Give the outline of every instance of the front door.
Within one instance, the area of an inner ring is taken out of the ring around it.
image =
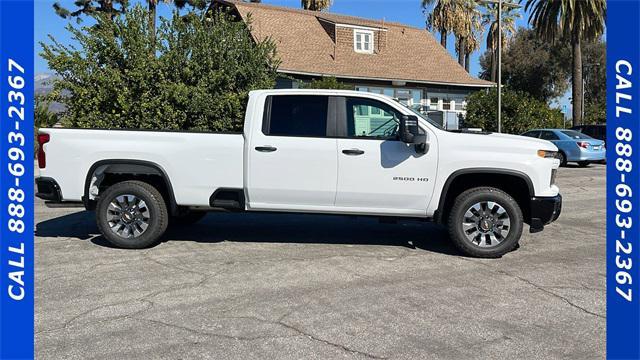
[[[307,95],[276,95],[267,97],[262,129],[253,133],[248,150],[248,177],[247,182],[249,207],[253,209],[274,210],[291,210],[310,211],[333,206],[335,201],[337,173],[337,139],[327,137],[327,133],[334,124],[335,117],[328,117],[329,96]]]
[[[350,208],[354,212],[424,216],[433,191],[437,165],[437,147],[435,136],[427,131],[430,144],[430,148],[426,154],[417,153],[414,146],[405,144],[398,139],[397,134],[399,120],[402,115],[397,109],[377,100],[355,97],[347,97],[343,103],[347,111],[338,112],[344,114],[337,120],[338,124],[346,122],[346,137],[338,140],[338,177],[336,201],[336,207],[344,211]]]

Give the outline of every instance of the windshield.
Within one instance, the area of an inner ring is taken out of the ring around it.
[[[563,130],[562,133],[568,136],[573,139],[591,139],[591,137],[587,135],[574,130]]]
[[[401,102],[396,100],[399,104],[400,104],[405,108],[409,110],[414,114],[420,118],[424,119],[425,120],[437,128],[443,130],[445,130],[443,126],[439,123],[431,119],[426,115],[421,113],[410,107]]]

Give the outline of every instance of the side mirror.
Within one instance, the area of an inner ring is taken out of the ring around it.
[[[415,138],[418,134],[419,129],[418,124],[418,120],[417,116],[411,115],[403,115],[400,120],[399,128],[399,132],[400,140],[408,144],[415,144]]]
[[[403,115],[400,121],[399,128],[399,132],[400,140],[405,143],[415,145],[417,153],[425,153],[428,151],[427,136],[418,126],[418,120],[417,116],[413,115]]]

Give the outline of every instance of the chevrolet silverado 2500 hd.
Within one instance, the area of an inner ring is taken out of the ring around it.
[[[157,243],[169,224],[195,222],[207,211],[221,210],[343,214],[368,216],[427,219],[446,225],[453,243],[466,255],[495,258],[513,249],[520,239],[524,223],[529,223],[531,233],[540,231],[560,215],[561,197],[554,181],[559,164],[556,147],[548,141],[509,135],[445,130],[438,124],[394,100],[382,95],[350,91],[314,90],[262,90],[250,92],[242,134],[46,128],[39,131],[37,196],[49,202],[82,202],[87,210],[95,210],[97,223],[103,236],[116,246],[127,248],[145,248]]]

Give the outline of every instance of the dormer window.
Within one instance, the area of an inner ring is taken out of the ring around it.
[[[374,51],[373,40],[374,42],[374,35],[373,31],[354,29],[354,50],[359,53],[363,53],[372,54]]]

